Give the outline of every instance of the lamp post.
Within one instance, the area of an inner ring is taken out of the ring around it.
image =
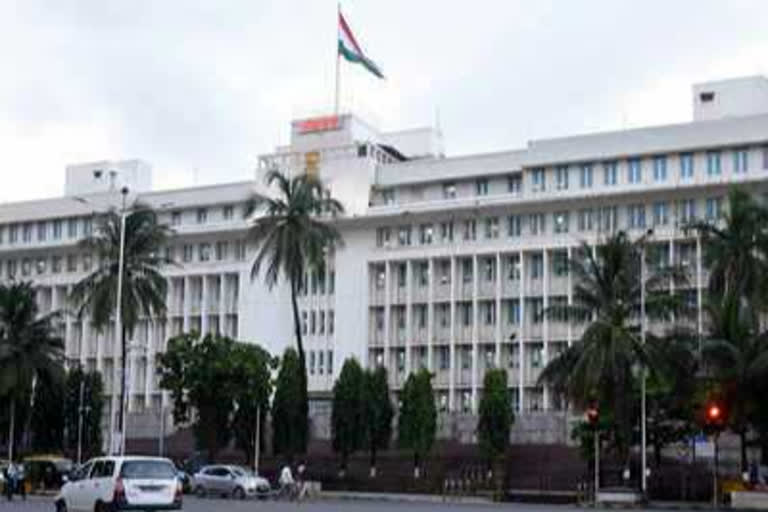
[[[647,398],[647,391],[646,386],[647,374],[645,366],[643,365],[641,379],[641,489],[644,496],[647,492]],[[640,275],[641,285],[641,302],[640,306],[641,312],[641,345],[645,348],[647,323],[646,312],[646,295],[645,291],[646,277],[646,264],[645,260],[647,239],[651,237],[654,233],[653,229],[648,229],[645,237],[642,241],[641,250]]]

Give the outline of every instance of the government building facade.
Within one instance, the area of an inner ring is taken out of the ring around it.
[[[409,373],[423,367],[433,373],[442,435],[470,440],[475,426],[461,427],[476,412],[485,369],[500,366],[508,371],[511,401],[518,417],[513,435],[519,441],[551,442],[567,440],[567,416],[562,398],[537,380],[545,365],[581,336],[583,327],[541,314],[551,305],[571,302],[574,283],[566,262],[615,231],[624,230],[634,237],[647,236],[651,265],[681,264],[688,271],[688,279],[668,285],[698,312],[692,326],[702,330],[702,291],[708,280],[699,239],[683,227],[695,218],[717,222],[726,211],[728,187],[738,183],[763,198],[768,192],[768,78],[747,77],[693,86],[693,122],[680,124],[530,141],[523,149],[445,158],[441,131],[431,128],[382,133],[351,114],[293,121],[290,144],[259,158],[253,181],[161,191],[152,191],[150,166],[142,161],[108,161],[68,166],[64,197],[0,205],[0,281],[30,280],[35,283],[42,312],[69,311],[58,326],[66,342],[67,364],[103,372],[108,400],[105,429],[114,423],[120,364],[113,326],[98,332],[86,315],[78,316],[67,300],[73,285],[100,264],[77,243],[95,230],[97,213],[122,204],[121,188],[128,187],[128,205],[136,201],[153,206],[176,233],[164,251],[179,264],[164,269],[169,281],[166,318],[142,318],[129,344],[129,437],[155,438],[173,431],[168,396],[159,389],[155,361],[171,336],[190,331],[221,333],[245,342],[258,343],[277,356],[294,343],[289,289],[282,284],[270,290],[249,272],[256,249],[247,237],[246,204],[254,194],[271,194],[262,177],[271,169],[316,175],[347,210],[336,222],[345,240],[322,267],[306,275],[299,300],[306,349],[314,434],[326,438],[329,394],[344,358],[355,357],[368,366],[385,365],[396,395]]]

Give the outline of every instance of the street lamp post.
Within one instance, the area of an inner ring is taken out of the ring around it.
[[[645,366],[643,364],[641,379],[641,489],[644,496],[647,492],[647,391],[646,386],[647,374]],[[641,345],[645,348],[646,340],[647,319],[646,316],[646,264],[645,260],[646,254],[646,240],[643,240],[641,248],[640,276],[641,284],[641,302],[640,306],[641,312]],[[653,236],[653,229],[649,229],[646,233],[646,238]]]

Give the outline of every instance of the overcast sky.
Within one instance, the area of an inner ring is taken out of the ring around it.
[[[153,164],[156,189],[252,178],[256,157],[288,141],[290,119],[332,109],[336,35],[336,0],[0,0],[0,201],[62,195],[65,164],[102,159],[141,158]],[[449,155],[522,147],[529,139],[644,125],[686,121],[691,117],[690,83],[733,76],[768,73],[768,1],[643,0],[635,2],[611,0],[473,0],[347,0],[341,7],[367,54],[381,66],[388,80],[379,81],[359,68],[345,65],[342,77],[342,107],[358,112],[381,129],[390,130],[433,124],[438,111]]]

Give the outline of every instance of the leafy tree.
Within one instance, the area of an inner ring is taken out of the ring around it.
[[[370,456],[370,473],[372,477],[376,475],[376,457],[379,450],[384,450],[388,448],[392,435],[392,422],[394,415],[394,409],[391,401],[387,373],[384,367],[380,366],[375,369],[369,369],[365,371],[363,392],[364,391],[365,420],[365,440]]]
[[[16,405],[19,400],[28,399],[27,391],[31,390],[33,381],[45,377],[53,380],[60,379],[63,374],[63,341],[56,335],[52,323],[58,314],[40,316],[33,286],[27,282],[13,282],[9,285],[0,285],[0,396],[5,396],[9,404],[9,428],[8,459],[13,460],[13,451],[16,440],[15,434],[17,426]]]
[[[705,360],[729,408],[729,428],[740,437],[742,471],[747,469],[747,437],[750,427],[750,419],[760,412],[756,410],[764,406],[764,397],[755,393],[768,377],[768,332],[759,332],[760,323],[759,314],[748,301],[745,296],[732,291],[721,297],[719,301],[712,300],[707,306],[710,330],[703,346]]]
[[[306,393],[306,378],[297,352],[291,348],[287,348],[280,362],[272,408],[273,412],[273,449],[276,454],[283,454],[291,461],[296,454],[305,453],[308,440],[308,430],[306,410],[302,400]]]
[[[414,455],[414,477],[419,478],[422,459],[430,450],[435,439],[437,424],[437,413],[431,381],[432,376],[426,369],[422,368],[418,372],[410,374],[403,388],[401,398],[402,402],[398,425],[400,446],[412,451]]]
[[[125,381],[127,358],[126,340],[131,337],[140,317],[163,316],[166,311],[166,298],[167,282],[161,271],[161,267],[172,262],[163,257],[161,249],[166,243],[171,231],[169,227],[159,223],[156,212],[148,206],[136,203],[132,207],[125,219],[121,317],[120,348],[120,393],[117,428],[120,432],[124,432],[124,416],[126,396]],[[94,326],[101,331],[111,324],[113,315],[116,310],[116,293],[119,277],[119,262],[121,231],[121,213],[116,210],[112,210],[100,217],[95,233],[81,241],[80,248],[96,256],[99,265],[72,288],[71,300],[79,310],[79,315],[90,313]]]
[[[503,369],[491,369],[486,372],[479,406],[478,435],[480,447],[490,462],[495,457],[504,454],[509,444],[511,426],[514,421],[514,414],[510,400],[507,385],[507,372]]]
[[[193,427],[198,445],[206,449],[209,460],[213,461],[218,451],[228,443],[231,437],[230,420],[235,408],[234,397],[236,393],[235,366],[233,355],[235,342],[227,337],[209,334],[200,340],[197,333],[179,335],[170,339],[166,353],[158,355],[158,370],[161,388],[169,390],[172,396],[174,405],[173,413],[175,422],[179,424],[189,423],[193,419]]]
[[[100,454],[102,446],[102,431],[101,424],[104,405],[103,384],[101,374],[97,371],[85,373],[79,368],[75,368],[68,373],[66,380],[64,401],[65,421],[65,428],[67,435],[66,445],[70,451],[76,451],[78,442],[78,428],[81,403],[80,396],[81,383],[83,383],[83,398],[82,402],[83,410],[82,433],[82,456],[84,461],[93,456]]]
[[[65,422],[65,389],[63,375],[59,379],[47,374],[41,374],[37,380],[30,420],[32,444],[33,451],[50,453],[62,451],[63,447]]]
[[[663,371],[671,362],[665,342],[651,333],[646,333],[646,342],[642,343],[638,313],[641,307],[641,257],[644,238],[632,242],[625,232],[617,232],[594,250],[584,242],[578,256],[571,259],[568,266],[574,277],[573,305],[557,305],[549,308],[544,314],[568,319],[575,323],[588,323],[580,339],[547,365],[539,379],[565,394],[577,406],[584,407],[593,399],[598,398],[601,409],[612,409],[616,421],[615,440],[622,460],[628,459],[634,412],[631,401],[625,398],[635,387],[635,369],[644,368],[652,372]],[[684,280],[684,276],[677,267],[649,268],[646,274],[646,315],[653,320],[664,320],[678,305],[678,301],[667,292],[670,279]]]
[[[349,358],[344,363],[339,376],[333,387],[332,413],[331,424],[333,450],[341,455],[341,472],[346,471],[348,456],[362,447],[366,430],[364,393],[365,383],[365,375],[362,368],[355,358]]]
[[[303,418],[294,426],[303,430],[298,439],[306,439],[308,435],[308,406],[306,364],[297,298],[306,269],[323,269],[326,251],[343,242],[337,228],[320,217],[325,215],[331,218],[343,213],[343,205],[325,193],[321,182],[304,174],[289,177],[277,170],[268,173],[266,177],[267,186],[277,186],[278,197],[255,196],[246,212],[246,218],[255,217],[249,235],[258,248],[251,270],[251,279],[255,278],[266,265],[264,280],[271,290],[282,276],[290,285],[295,337],[300,369],[301,391],[297,398]]]
[[[261,425],[259,436],[260,447],[263,446],[265,420],[269,411],[269,400],[272,392],[271,369],[275,364],[267,351],[256,345],[244,344],[236,344],[233,348],[234,378],[233,386],[234,392],[235,411],[232,422],[233,429],[237,446],[245,452],[247,462],[252,465],[255,446],[257,417]]]

